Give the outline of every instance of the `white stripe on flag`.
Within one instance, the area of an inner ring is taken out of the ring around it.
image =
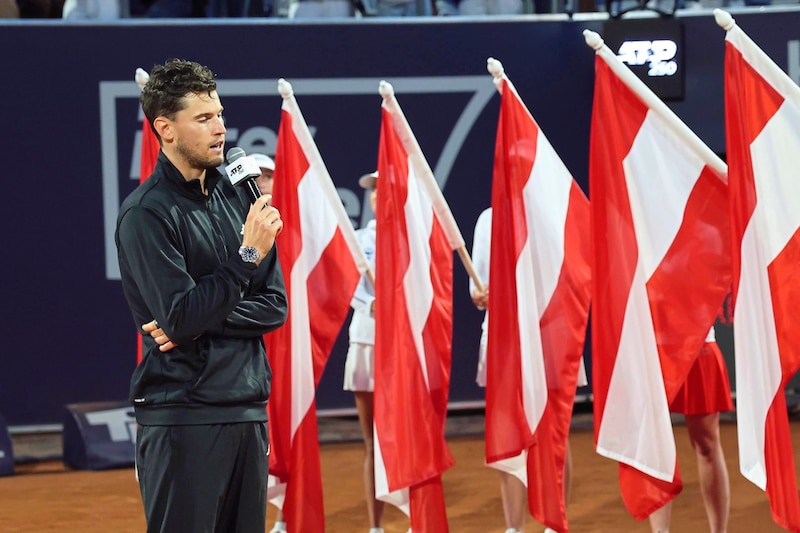
[[[537,284],[536,293],[539,319],[545,311],[556,289],[563,265],[565,232],[570,193],[573,181],[572,176],[540,129],[537,136],[536,156],[531,172],[531,176],[524,190],[524,199],[526,207],[526,218],[528,222],[528,238],[532,244]]]
[[[639,130],[629,153],[623,162],[639,254],[639,260],[643,267],[645,280],[649,280],[660,264],[673,242],[683,221],[688,199],[705,165],[704,161],[694,152],[686,149],[686,142],[658,115],[649,110]]]
[[[596,448],[599,454],[629,465],[658,479],[673,481],[676,458],[676,450],[663,379],[661,372],[649,302],[646,290],[642,264],[639,263],[633,280],[625,313],[619,348],[610,382]]]
[[[515,269],[519,331],[520,335],[520,369],[522,381],[522,396],[524,409],[529,431],[533,434],[538,426],[546,406],[548,394],[539,321],[541,313],[537,307],[537,293],[534,277],[534,260],[532,254],[529,228],[529,236],[520,253]],[[529,205],[526,205],[526,217],[528,209]]]
[[[430,389],[426,352],[423,339],[423,331],[428,320],[433,300],[434,292],[430,275],[431,261],[430,238],[434,215],[430,201],[426,193],[419,185],[419,180],[409,161],[407,184],[408,195],[404,208],[409,238],[409,265],[403,280],[404,292],[412,333],[416,347],[419,365],[427,387]],[[415,238],[411,236],[425,236]]]

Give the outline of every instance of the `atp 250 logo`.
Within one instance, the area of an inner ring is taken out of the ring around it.
[[[640,66],[649,63],[648,76],[654,77],[669,76],[676,74],[678,67],[676,59],[677,53],[677,45],[675,41],[663,39],[661,40],[626,40],[620,46],[617,55],[619,60],[631,66]]]

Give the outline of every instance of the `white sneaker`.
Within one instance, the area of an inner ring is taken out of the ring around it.
[[[546,528],[544,531],[544,533],[557,533],[556,531],[550,528]]]
[[[270,531],[269,533],[287,533],[286,524],[284,521],[276,521],[275,525],[274,526]]]
[[[370,533],[384,533],[384,529],[382,528],[371,528],[369,532]]]

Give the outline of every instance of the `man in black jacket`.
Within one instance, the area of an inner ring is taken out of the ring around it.
[[[223,162],[225,127],[214,75],[208,68],[189,61],[173,60],[155,67],[141,94],[142,108],[162,147],[153,174],[123,202],[117,223],[116,241],[124,294],[143,335],[143,356],[132,376],[130,394],[138,422],[136,462],[149,533],[264,532],[269,447],[266,422],[266,404],[270,391],[271,374],[261,336],[285,323],[287,312],[285,288],[274,242],[283,225],[278,210],[268,205],[269,194],[252,204],[215,169]]]

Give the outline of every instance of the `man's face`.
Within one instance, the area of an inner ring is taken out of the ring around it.
[[[176,149],[180,155],[192,169],[205,169],[221,165],[224,161],[224,144],[226,131],[222,114],[223,109],[216,90],[209,94],[203,93],[199,94],[191,93],[185,97],[187,106],[177,113],[172,123],[175,131]]]

